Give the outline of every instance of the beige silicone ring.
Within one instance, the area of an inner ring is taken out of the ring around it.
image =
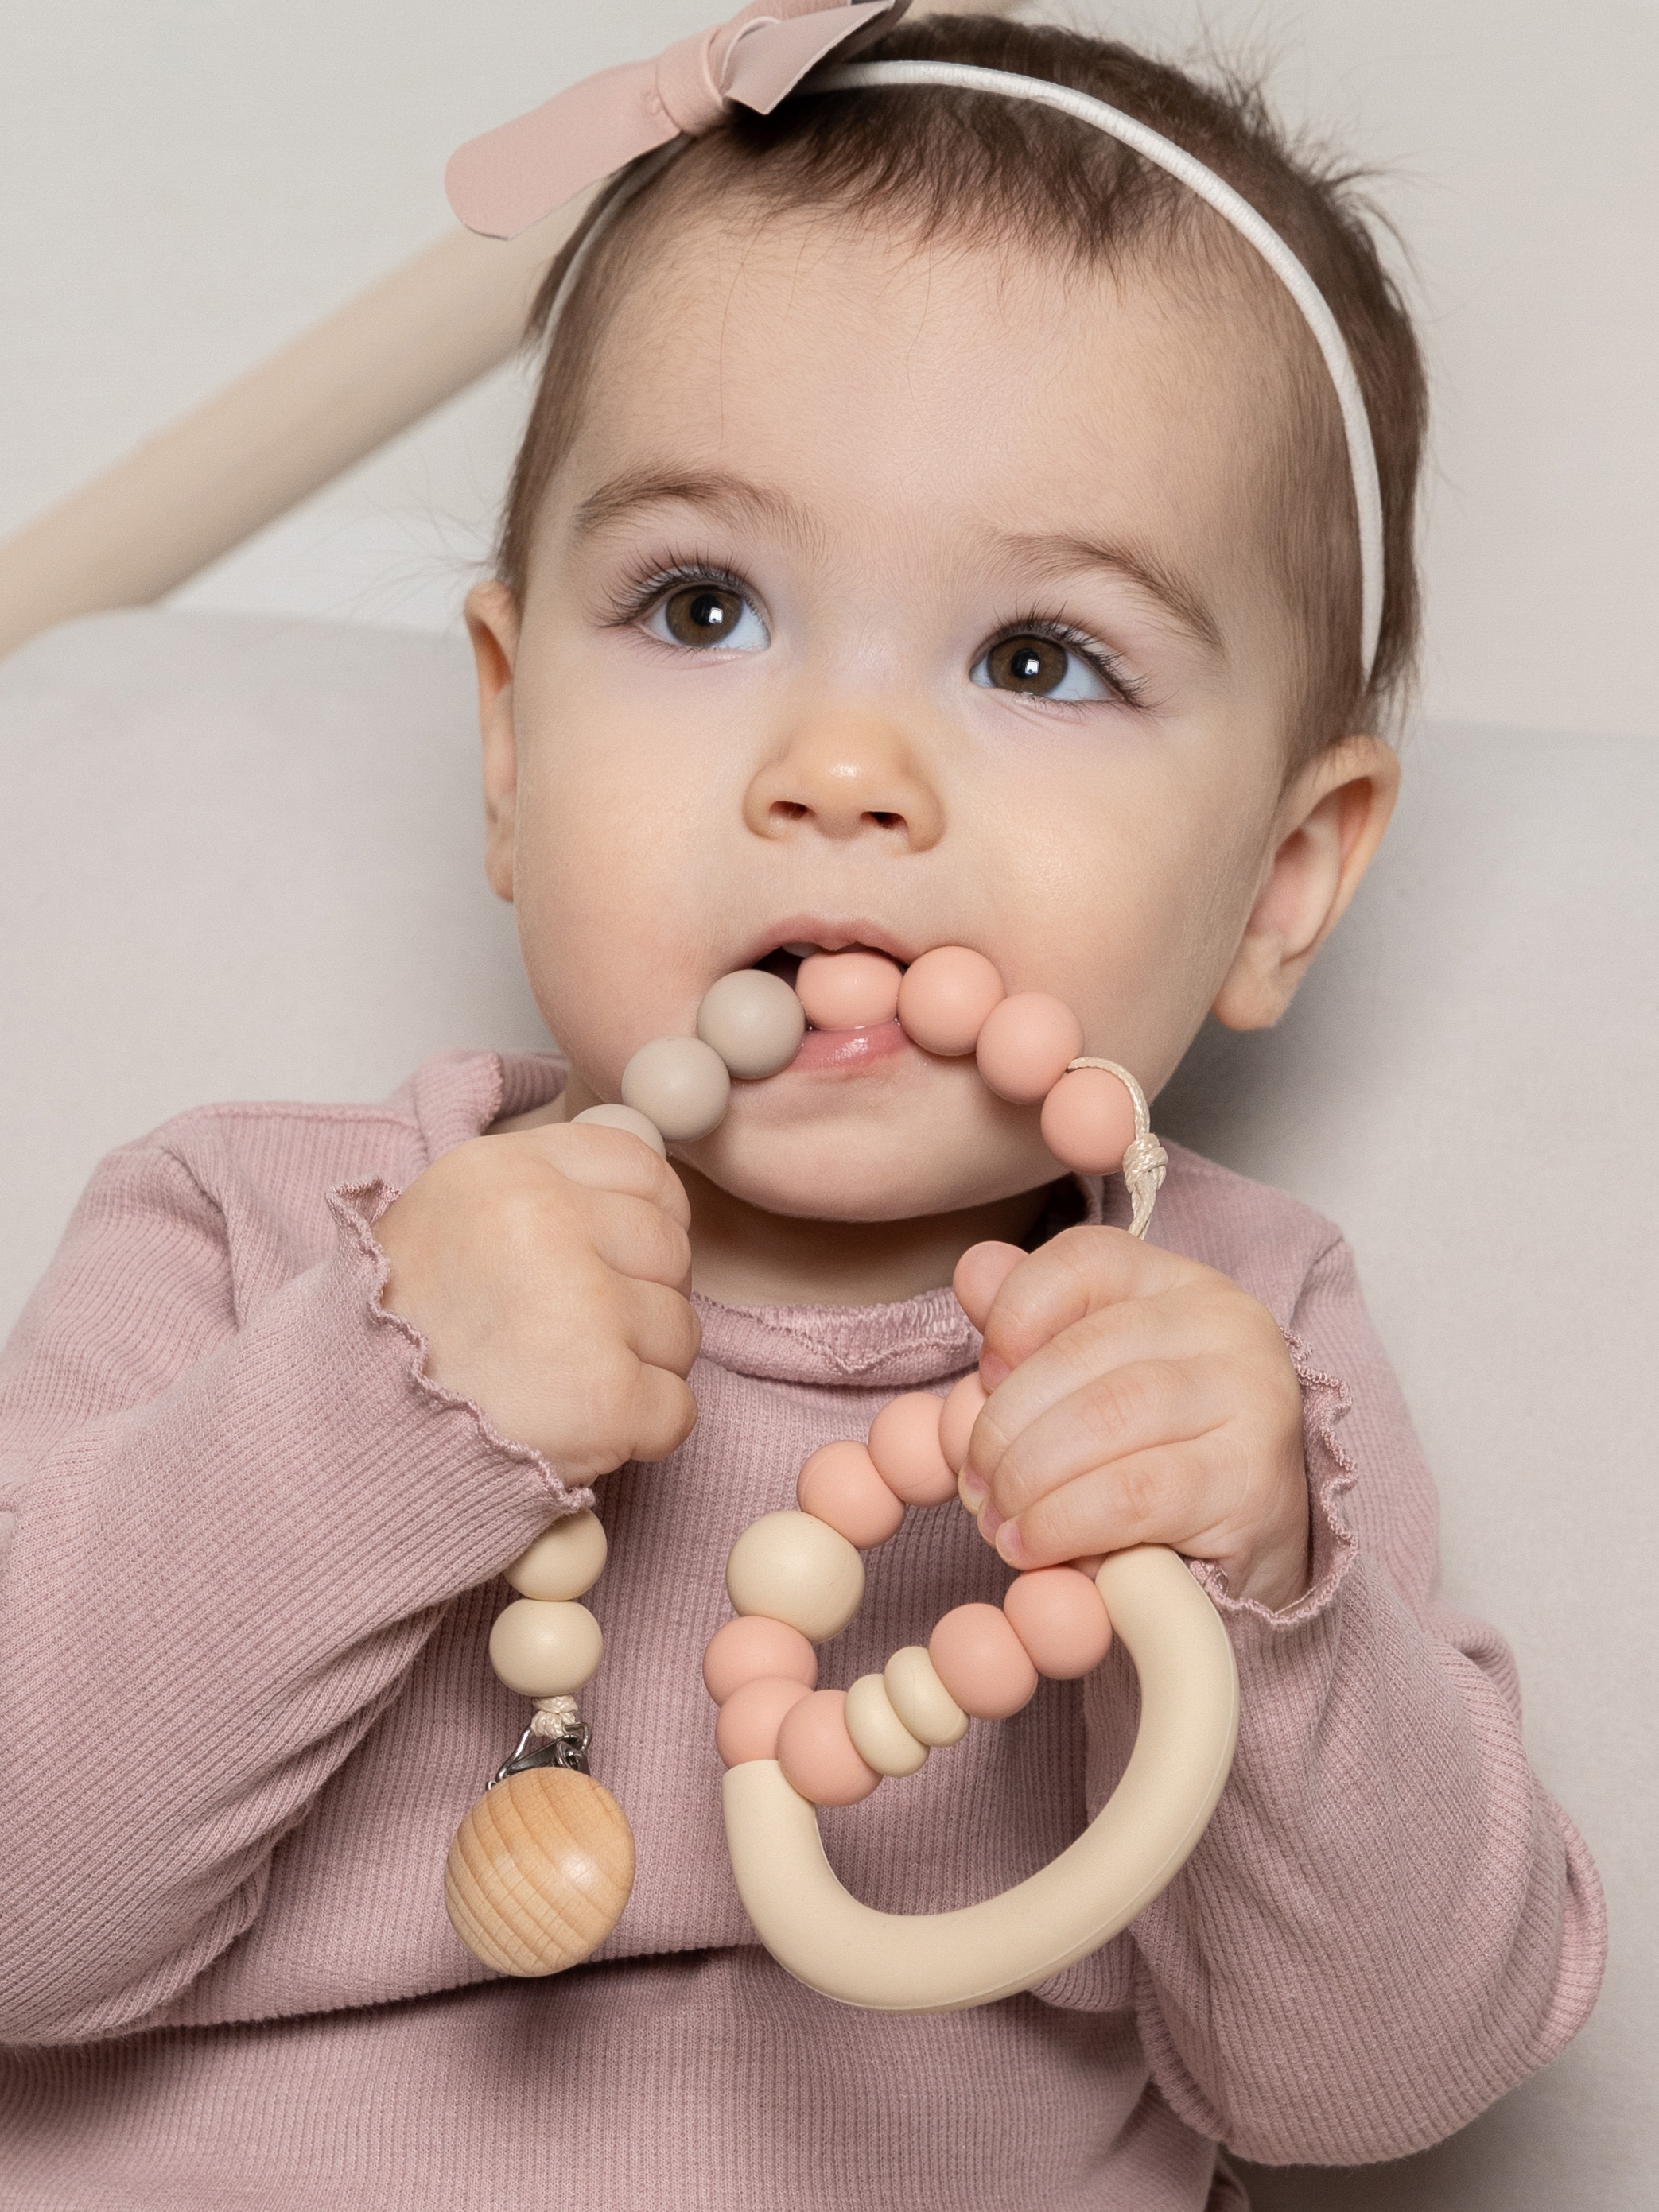
[[[819,1839],[815,1808],[790,1788],[775,1760],[750,1760],[726,1771],[723,1799],[729,1851],[740,1898],[763,1945],[790,1973],[824,1996],[864,2008],[920,2014],[969,2008],[1029,1989],[1100,1947],[1139,1913],[1176,1875],[1200,1838],[1224,1785],[1236,1744],[1239,1692],[1231,1644],[1218,1614],[1182,1560],[1164,1547],[1144,1547],[1109,1557],[1096,1582],[1139,1677],[1141,1716],[1133,1752],[1113,1796],[1081,1835],[1042,1871],[998,1896],[960,1910],[914,1917],[875,1911],[849,1895],[830,1867]]]

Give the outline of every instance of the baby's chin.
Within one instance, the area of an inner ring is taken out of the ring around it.
[[[738,1111],[706,1139],[671,1147],[671,1155],[738,1202],[781,1217],[859,1224],[913,1219],[962,1212],[1036,1189],[1065,1173],[1041,1142],[1032,1112],[1030,1127],[1000,1126],[1002,1115],[936,1114],[929,1121],[913,1112],[834,1113],[783,1127]]]

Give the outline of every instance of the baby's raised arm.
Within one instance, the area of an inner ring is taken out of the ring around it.
[[[392,1111],[253,1109],[231,1139],[227,1116],[194,1115],[103,1164],[0,1369],[0,1504],[15,1521],[0,1599],[0,1723],[6,1814],[0,1829],[0,2041],[88,2041],[167,2020],[244,2016],[272,2002],[226,1959],[262,1913],[276,1850],[394,1701],[453,1600],[492,1578],[561,1511],[583,1501],[530,1445],[504,1441],[517,1423],[579,1475],[672,1446],[689,1427],[696,1323],[672,1283],[684,1270],[684,1202],[673,1177],[635,1139],[599,1128],[462,1142],[426,1171],[424,1133]],[[340,2002],[327,1893],[309,1905],[305,1959],[286,1958],[283,2009]],[[410,1308],[438,1330],[438,1379],[423,1375],[415,1329],[379,1302],[385,1267],[368,1227],[397,1182],[409,1183],[391,1237]],[[431,1942],[422,1922],[408,1947],[410,1982],[432,1987]],[[377,1949],[349,2001],[414,1993],[367,1986],[386,1966]],[[416,1799],[444,1796],[430,1741]],[[493,1378],[522,1370],[530,1397],[509,1400]],[[494,1421],[459,1393],[474,1380],[491,1400]],[[204,1995],[198,1984],[216,1963],[231,1979]],[[471,1309],[482,1324],[469,1338],[456,1316]]]
[[[1315,1534],[1311,1587],[1279,1613],[1212,1589],[1229,1626],[1241,1677],[1240,1741],[1230,1786],[1184,1874],[1134,1923],[1141,2040],[1163,2095],[1189,2124],[1264,2163],[1358,2163],[1401,2156],[1448,2136],[1559,2053],[1589,2016],[1605,1959],[1606,1919],[1596,1873],[1580,1837],[1528,1767],[1513,1661],[1496,1631],[1449,1607],[1438,1587],[1436,1495],[1397,1384],[1363,1304],[1346,1246],[1328,1243],[1291,1297],[1272,1297],[1301,1377]],[[1091,1761],[1113,1772],[1125,1717],[1103,1690],[1091,1690]]]

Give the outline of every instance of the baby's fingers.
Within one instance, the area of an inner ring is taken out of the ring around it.
[[[972,1245],[963,1254],[953,1273],[952,1285],[957,1298],[973,1325],[982,1332],[997,1295],[1009,1274],[1029,1257],[1022,1247],[996,1240],[988,1240]]]
[[[690,1389],[680,1375],[646,1363],[640,1367],[636,1395],[635,1432],[628,1458],[649,1462],[667,1458],[688,1437],[697,1419],[697,1406]]]
[[[684,1228],[690,1225],[690,1207],[684,1188],[672,1168],[641,1138],[627,1131],[592,1123],[551,1124],[491,1141],[523,1146],[572,1182],[648,1201]]]
[[[1207,1363],[1151,1358],[1091,1375],[1085,1382],[1054,1403],[1018,1431],[997,1458],[988,1484],[980,1477],[1000,1517],[1012,1522],[1057,1487],[1163,1445],[1188,1443],[1220,1426],[1229,1417],[1232,1403]],[[996,1420],[1000,1392],[986,1407],[981,1426]],[[973,1495],[976,1467],[969,1466],[967,1494]]]
[[[1208,1437],[1157,1445],[1064,1481],[994,1529],[996,1548],[1007,1563],[1021,1571],[1148,1543],[1164,1544],[1196,1556],[1209,1556],[1216,1543],[1214,1499],[1221,1455]]]
[[[659,1206],[637,1196],[596,1191],[586,1195],[582,1210],[598,1256],[617,1273],[639,1282],[666,1286],[678,1292],[688,1285],[690,1269],[690,1245],[687,1230]]]
[[[1009,1373],[1085,1316],[1134,1300],[1153,1298],[1199,1271],[1193,1262],[1130,1237],[1125,1231],[1103,1226],[1087,1226],[1065,1231],[1007,1271],[981,1323],[985,1341],[980,1371],[988,1389],[994,1389]]]
[[[701,1324],[689,1300],[674,1289],[653,1282],[624,1279],[618,1285],[629,1342],[641,1362],[684,1377],[689,1372],[701,1346]]]

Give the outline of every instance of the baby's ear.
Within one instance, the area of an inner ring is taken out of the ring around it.
[[[513,707],[513,675],[519,640],[519,609],[514,596],[505,584],[493,580],[477,585],[465,599],[466,622],[475,656],[483,750],[483,776],[487,827],[485,866],[488,879],[498,896],[511,903],[514,895],[514,855],[516,795],[516,739]]]
[[[1358,735],[1328,746],[1292,782],[1279,811],[1262,881],[1244,932],[1212,1007],[1216,1018],[1228,1028],[1250,1030],[1270,1026],[1283,1016],[1317,950],[1341,917],[1378,847],[1394,807],[1399,784],[1399,762],[1392,749],[1378,738]]]

